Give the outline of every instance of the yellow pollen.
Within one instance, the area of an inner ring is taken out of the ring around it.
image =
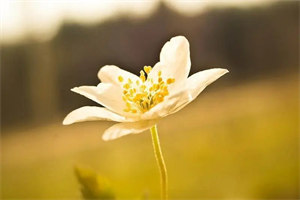
[[[145,85],[141,85],[140,88],[143,92],[146,88],[146,86]]]
[[[133,113],[137,113],[137,110],[136,109],[132,109],[131,112]]]
[[[145,70],[146,74],[149,74],[152,69],[152,67],[150,66],[144,66],[144,72]]]
[[[143,81],[141,82],[145,82],[145,80],[146,80],[144,71],[141,70],[140,73],[140,79]]]
[[[130,88],[130,84],[129,83],[125,83],[127,84],[123,84],[125,85],[123,86],[125,89],[129,89]]]
[[[171,84],[175,82],[175,79],[174,78],[170,78],[168,79],[167,80],[167,84]]]
[[[124,80],[122,76],[119,76],[118,78],[119,82],[123,82],[123,80]]]
[[[165,79],[161,76],[162,72],[160,70],[158,73],[158,77],[156,78],[147,79],[145,75],[150,73],[153,67],[149,66],[145,66],[143,70],[140,71],[140,79],[133,82],[131,79],[128,79],[126,83],[123,84],[123,96],[122,98],[126,105],[126,106],[123,110],[126,112],[133,113],[133,114],[137,113],[141,114],[146,112],[158,104],[164,101],[165,96],[169,95],[168,86],[176,81],[174,78],[169,78]],[[125,81],[121,75],[117,78],[121,82]]]

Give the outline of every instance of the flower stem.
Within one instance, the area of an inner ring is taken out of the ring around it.
[[[154,125],[150,130],[152,137],[153,144],[154,150],[155,155],[160,172],[161,180],[161,199],[165,200],[168,198],[167,191],[167,187],[168,183],[167,178],[167,171],[166,167],[161,150],[159,139],[159,138],[156,125]]]

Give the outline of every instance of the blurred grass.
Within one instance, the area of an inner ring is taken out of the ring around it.
[[[199,96],[197,100],[180,112],[161,121],[158,126],[164,155],[169,172],[169,193],[171,198],[269,198],[278,199],[297,198],[299,193],[298,177],[299,141],[298,129],[299,121],[298,94],[299,90],[298,77],[294,75],[239,85],[221,90],[216,90],[211,86]],[[146,132],[138,135],[133,135],[109,142],[101,141],[101,133],[113,123],[107,122],[96,122],[82,123],[70,126],[63,126],[59,123],[46,126],[25,130],[18,128],[2,135],[1,186],[3,199],[16,198],[49,198],[56,199],[80,197],[79,186],[74,175],[73,167],[77,164],[84,164],[97,170],[113,184],[117,197],[122,198],[137,198],[145,195],[151,198],[159,197],[159,176],[153,153],[150,134]]]

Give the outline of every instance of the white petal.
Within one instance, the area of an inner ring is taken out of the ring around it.
[[[129,122],[119,123],[112,126],[105,131],[102,137],[102,139],[106,141],[115,139],[129,134],[135,134],[140,133],[150,128],[156,124],[156,121],[139,121],[137,122]]]
[[[184,107],[196,98],[204,88],[216,80],[220,77],[229,71],[225,69],[215,68],[216,69],[211,69],[199,72],[193,75],[187,79],[185,87],[177,92],[168,96],[165,100],[151,109],[147,112],[143,114],[141,118],[144,120],[147,120],[161,118],[174,113],[178,111]]]
[[[121,85],[122,84],[119,80],[118,77],[121,76],[123,77],[125,83],[129,79],[130,79],[135,82],[135,81],[139,79],[139,77],[134,74],[119,68],[119,67],[112,65],[106,65],[100,69],[98,73],[98,77],[101,81],[103,83],[109,83],[117,85]]]
[[[110,90],[109,89],[111,85],[107,84],[100,84],[97,86],[85,86],[75,87],[70,90],[72,91],[79,94],[84,96],[94,101],[99,104],[102,104],[100,99],[99,98],[99,97],[101,94],[106,92]]]
[[[63,125],[67,125],[72,124],[78,122],[86,121],[103,120],[107,120],[112,121],[123,122],[127,120],[123,117],[112,112],[107,109],[102,107],[90,106],[86,106],[77,109],[68,114],[65,118],[63,122]]]
[[[189,43],[187,39],[185,37],[181,36],[176,36],[178,37],[174,37],[164,45],[161,51],[160,56],[160,62],[157,63],[153,68],[149,75],[149,78],[153,78],[155,81],[157,78],[158,72],[161,71],[162,73],[162,78],[164,79],[171,78],[175,78],[175,82],[171,86],[170,84],[170,89],[175,88],[179,85],[181,85],[183,81],[185,81],[189,74],[190,69],[191,65],[190,56]]]
[[[175,109],[175,108],[179,102],[181,102],[183,97],[185,97],[187,92],[185,90],[181,90],[181,91],[171,95],[167,96],[167,98],[162,102],[158,104],[152,108],[147,112],[144,113],[141,117],[141,119],[146,120],[151,120],[161,118],[168,115],[169,114],[171,110]]]
[[[110,84],[104,83],[100,83],[97,87],[95,86],[82,86],[71,89],[71,91],[82,95],[104,106],[110,110],[117,113],[122,115],[124,114],[123,109],[125,108],[125,104],[123,100],[122,99],[122,91],[120,87]]]
[[[225,74],[229,72],[227,69],[215,68],[207,70],[206,70],[196,73],[188,78],[186,83],[185,90],[186,92],[182,93],[181,97],[180,98],[173,109],[171,109],[169,114],[175,113],[181,109],[192,101],[210,84]]]
[[[195,98],[210,84],[215,81],[219,78],[230,71],[226,70],[228,69],[216,68],[212,68],[214,69],[210,69],[199,72],[194,74],[187,79],[186,89],[189,90],[189,94],[190,93],[192,98],[194,99]]]

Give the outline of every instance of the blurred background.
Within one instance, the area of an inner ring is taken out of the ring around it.
[[[214,67],[228,68],[230,72],[207,88],[194,102],[178,113],[161,120],[158,126],[164,155],[169,172],[169,195],[171,199],[189,198],[206,199],[238,198],[245,199],[299,199],[299,1],[250,0],[206,1],[40,1],[19,1],[1,0],[1,192],[2,199],[34,198],[39,199],[69,199],[80,198],[79,185],[74,174],[74,165],[84,165],[92,168],[110,181],[115,194],[120,199],[159,198],[159,175],[154,156],[149,132],[125,137],[111,142],[102,141],[101,136],[105,129],[111,126],[113,122],[86,122],[63,127],[61,123],[65,115],[74,109],[95,103],[70,91],[71,87],[98,84],[97,73],[101,66],[113,64],[137,74],[144,65],[154,65],[158,60],[161,46],[173,36],[184,35],[190,42],[192,66],[191,73]]]

